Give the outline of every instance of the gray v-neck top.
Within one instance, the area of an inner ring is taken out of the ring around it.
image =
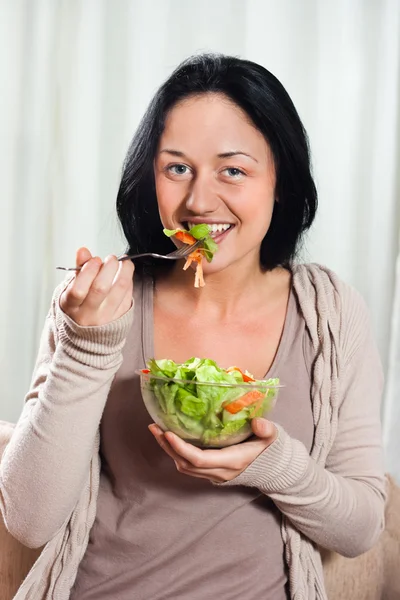
[[[151,420],[142,402],[138,377],[135,371],[144,367],[146,360],[154,355],[153,330],[153,281],[149,278],[135,278],[135,298],[134,321],[124,349],[124,359],[111,388],[101,423],[101,450],[102,468],[96,520],[91,532],[89,544],[79,569],[70,600],[205,600],[212,597],[221,600],[286,600],[289,596],[280,526],[281,518],[279,511],[271,500],[256,489],[241,486],[216,487],[204,479],[193,478],[177,472],[174,463],[160,448],[147,428]],[[310,451],[313,437],[311,386],[312,347],[295,294],[292,289],[280,345],[267,377],[279,376],[285,387],[281,389],[277,404],[270,418],[283,426],[290,435],[300,440]]]

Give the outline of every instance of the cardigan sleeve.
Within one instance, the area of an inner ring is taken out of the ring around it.
[[[347,286],[342,293],[343,310],[341,327],[345,328],[341,350],[344,361],[340,384],[342,401],[339,409],[337,433],[324,468],[309,456],[305,447],[300,441],[292,438],[280,427],[277,440],[256,459],[249,467],[233,480],[222,485],[243,485],[257,488],[271,498],[279,508],[302,533],[319,545],[349,557],[354,557],[368,550],[377,540],[384,526],[385,484],[380,418],[380,406],[383,384],[382,368],[372,334],[366,307],[357,293]]]
[[[32,381],[22,413],[0,463],[0,506],[6,526],[10,533],[23,544],[30,547],[41,547],[52,538],[70,515],[79,497],[86,480],[97,431],[113,378],[122,361],[122,349],[133,318],[133,307],[119,319],[103,326],[80,327],[61,310],[58,299],[66,283],[58,287],[53,297],[52,307],[46,319]]]

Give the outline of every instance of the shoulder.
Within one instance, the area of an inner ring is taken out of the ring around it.
[[[333,271],[325,266],[314,263],[297,264],[292,267],[293,281],[293,286],[297,293],[304,298],[305,301],[310,301],[319,297],[334,298],[337,304],[339,310],[346,311],[358,310],[367,311],[366,304],[361,294],[352,286],[345,282]]]
[[[331,334],[340,340],[340,345],[345,354],[345,360],[348,360],[370,332],[370,315],[366,304],[360,293],[352,286],[344,282],[335,272],[324,266],[317,264],[297,264],[292,268],[293,280],[293,287],[295,291],[307,325],[316,329],[328,328]]]

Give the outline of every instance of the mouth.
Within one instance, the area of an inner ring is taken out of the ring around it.
[[[228,232],[236,226],[231,223],[206,223],[210,229],[210,235],[213,239],[218,240]],[[189,230],[197,224],[189,221],[183,223],[184,229]]]

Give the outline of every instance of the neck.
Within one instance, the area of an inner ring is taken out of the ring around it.
[[[184,272],[181,263],[177,263],[167,277],[157,279],[157,288],[165,283],[171,292],[179,294],[179,300],[189,306],[193,314],[200,313],[219,320],[227,320],[237,314],[241,314],[245,311],[250,311],[262,301],[264,303],[275,296],[282,283],[282,274],[286,273],[284,280],[289,282],[290,274],[282,269],[277,269],[267,272],[263,271],[258,259],[253,261],[249,256],[249,260],[242,260],[240,264],[233,264],[221,271],[205,275],[206,286],[202,288],[194,288],[194,274],[191,268]]]

